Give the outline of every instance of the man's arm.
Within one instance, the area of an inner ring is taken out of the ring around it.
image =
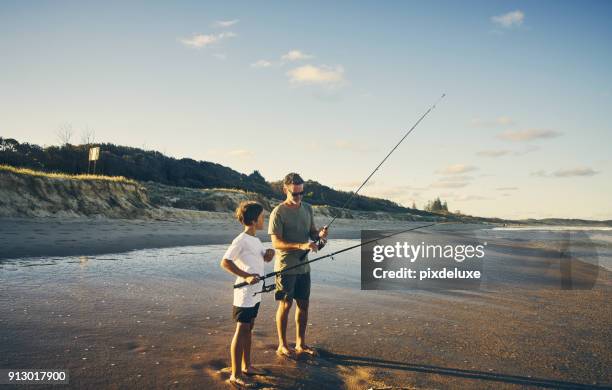
[[[316,252],[317,248],[316,244],[311,242],[299,243],[295,243],[287,242],[283,240],[275,234],[271,234],[272,245],[275,249],[280,250],[310,250]]]

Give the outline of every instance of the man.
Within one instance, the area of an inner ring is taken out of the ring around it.
[[[327,239],[327,228],[316,229],[312,208],[309,204],[302,202],[304,191],[304,180],[296,173],[290,173],[284,178],[283,191],[286,195],[284,202],[275,207],[270,216],[268,232],[271,236],[272,244],[276,252],[275,271],[281,271],[286,268],[295,266],[307,261],[307,251],[317,252],[317,244],[308,240]],[[296,324],[296,342],[295,353],[315,356],[315,350],[308,346],[305,341],[311,281],[309,264],[305,264],[277,275],[275,298],[279,303],[276,315],[276,322],[279,341],[279,346],[277,352],[280,356],[292,356],[293,352],[288,345],[286,336],[288,316],[294,298],[296,302],[295,320]]]

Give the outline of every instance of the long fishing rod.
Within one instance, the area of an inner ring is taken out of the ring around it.
[[[391,155],[407,137],[420,123],[436,106],[445,96],[445,92],[438,99],[414,124],[404,135],[377,166],[367,177],[363,182],[350,196],[344,203],[341,207],[341,209],[345,208],[350,202],[358,193],[385,162]],[[318,249],[322,249],[326,242],[325,240],[321,240],[321,238],[317,238],[314,242],[318,245]],[[329,228],[338,217],[336,214],[332,219],[324,228]],[[300,258],[300,260],[304,260],[309,251],[306,251]]]
[[[367,241],[333,252],[329,254],[312,259],[293,266],[288,267],[278,271],[271,272],[262,276],[259,278],[263,283],[262,290],[253,294],[263,293],[271,291],[276,286],[272,285],[266,285],[265,280],[293,269],[327,258],[332,257],[336,255],[377,241],[395,236],[404,233],[440,224],[444,222],[438,222],[430,224],[411,228],[410,228],[385,236]],[[250,285],[246,282],[242,282],[233,286],[233,288],[241,288]]]
[[[405,139],[419,124],[436,106],[445,96],[443,93],[440,98],[421,116],[409,130],[397,143],[384,158],[355,191],[351,195],[340,208],[345,208],[350,202],[358,193],[365,185],[376,172],[384,163],[399,146]],[[335,215],[327,226],[328,227],[338,218]]]

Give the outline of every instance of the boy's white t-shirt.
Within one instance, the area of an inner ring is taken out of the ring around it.
[[[239,269],[252,274],[264,275],[264,256],[266,251],[261,242],[256,236],[252,236],[242,231],[233,241],[223,256],[223,258],[234,262]],[[234,289],[234,294],[233,305],[239,307],[252,307],[261,301],[261,294],[253,295],[256,292],[261,291],[262,281],[258,283],[239,288]],[[245,279],[237,276],[235,284],[242,283]]]

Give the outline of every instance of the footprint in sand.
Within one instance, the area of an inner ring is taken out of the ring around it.
[[[128,351],[136,353],[140,353],[147,352],[148,350],[148,348],[144,346],[137,342],[129,342],[128,341],[127,346]]]

